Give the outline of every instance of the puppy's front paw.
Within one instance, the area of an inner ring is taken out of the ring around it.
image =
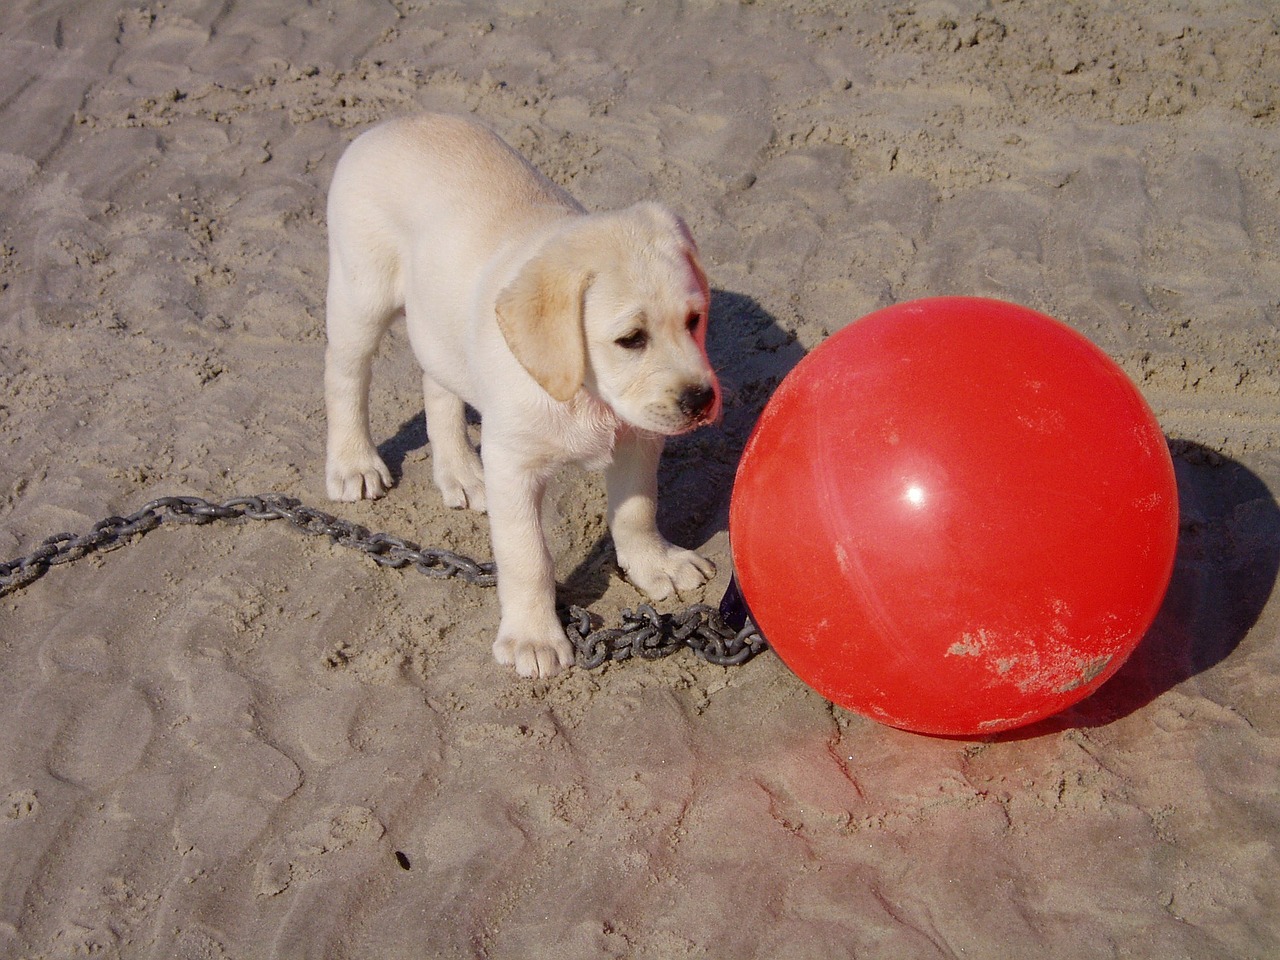
[[[655,600],[663,600],[676,593],[695,589],[712,578],[716,571],[715,565],[695,552],[664,543],[640,553],[626,556],[619,554],[619,563],[627,577],[636,587]]]
[[[379,499],[392,485],[391,473],[381,458],[375,452],[371,451],[364,455],[339,461],[330,458],[326,470],[326,487],[329,498],[336,501],[353,502],[362,499]]]
[[[493,647],[494,656],[498,663],[507,666],[514,666],[520,676],[528,678],[544,678],[554,676],[575,663],[575,651],[561,627],[557,624],[554,631],[549,630],[542,636],[500,630],[499,636]]]

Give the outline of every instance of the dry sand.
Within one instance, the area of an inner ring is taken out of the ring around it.
[[[1280,956],[1280,599],[1270,598],[1280,557],[1280,187],[1280,21],[1273,1],[1017,0],[852,4],[811,0],[549,3],[237,0],[6,0],[0,17],[0,559],[163,494],[290,493],[323,508],[321,386],[326,183],[342,146],[375,120],[427,107],[479,114],[593,209],[661,198],[690,219],[716,288],[711,349],[728,388],[725,424],[669,445],[662,522],[676,541],[705,548],[727,578],[726,506],[737,451],[780,376],[827,334],[879,305],[933,294],[990,294],[1050,312],[1090,336],[1134,376],[1171,437],[1183,501],[1175,583],[1155,628],[1121,675],[1069,714],[1010,738],[958,742],[899,733],[827,705],[768,654],[734,670],[680,656],[530,684],[489,662],[497,599],[491,592],[388,571],[275,523],[163,528],[122,550],[56,570],[0,605],[0,956],[135,958],[1266,958]],[[489,556],[484,518],[445,511],[431,483],[416,372],[398,330],[378,361],[374,430],[402,481],[385,501],[334,509],[369,527]],[[568,471],[551,491],[553,544],[565,596],[607,615],[640,599],[612,569],[598,478]]]

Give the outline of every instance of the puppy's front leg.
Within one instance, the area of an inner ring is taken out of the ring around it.
[[[553,676],[574,663],[575,653],[555,612],[555,585],[553,561],[545,542],[542,524],[542,506],[548,477],[521,465],[508,463],[500,453],[490,453],[485,459],[485,482],[493,548],[498,574],[498,591],[501,615],[498,637],[492,649],[498,663],[513,666],[521,676],[533,678]]]
[[[661,436],[631,433],[618,438],[613,460],[606,472],[608,504],[608,521],[612,534],[619,564],[631,582],[653,599],[665,599],[673,593],[696,588],[716,574],[714,564],[692,551],[674,546],[660,535],[656,523],[657,468],[664,442]]]

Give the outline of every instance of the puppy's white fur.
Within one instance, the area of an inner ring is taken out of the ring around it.
[[[368,430],[368,395],[372,357],[389,323],[403,309],[412,348],[421,365],[434,479],[449,506],[488,510],[499,583],[500,623],[494,656],[526,677],[550,676],[572,663],[575,654],[555,613],[553,568],[540,520],[546,482],[561,465],[574,462],[606,470],[608,519],[620,565],[633,583],[655,599],[698,586],[715,572],[710,561],[667,542],[655,527],[656,470],[664,438],[718,418],[721,392],[704,350],[709,291],[695,245],[683,222],[655,203],[592,216],[487,128],[468,119],[426,114],[385,123],[356,138],[337,165],[329,198],[330,266],[325,384],[328,431],[326,480],[329,496],[342,501],[381,497],[392,481]],[[479,412],[483,421],[482,459],[467,438],[464,404]]]

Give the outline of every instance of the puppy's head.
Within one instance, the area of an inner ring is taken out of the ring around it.
[[[682,220],[656,204],[642,204],[616,213],[582,217],[547,243],[498,298],[498,322],[511,350],[522,365],[553,398],[564,402],[584,388],[611,407],[622,420],[637,428],[661,434],[677,434],[717,420],[720,413],[720,387],[706,356],[705,341],[709,310],[709,289],[692,237]]]

